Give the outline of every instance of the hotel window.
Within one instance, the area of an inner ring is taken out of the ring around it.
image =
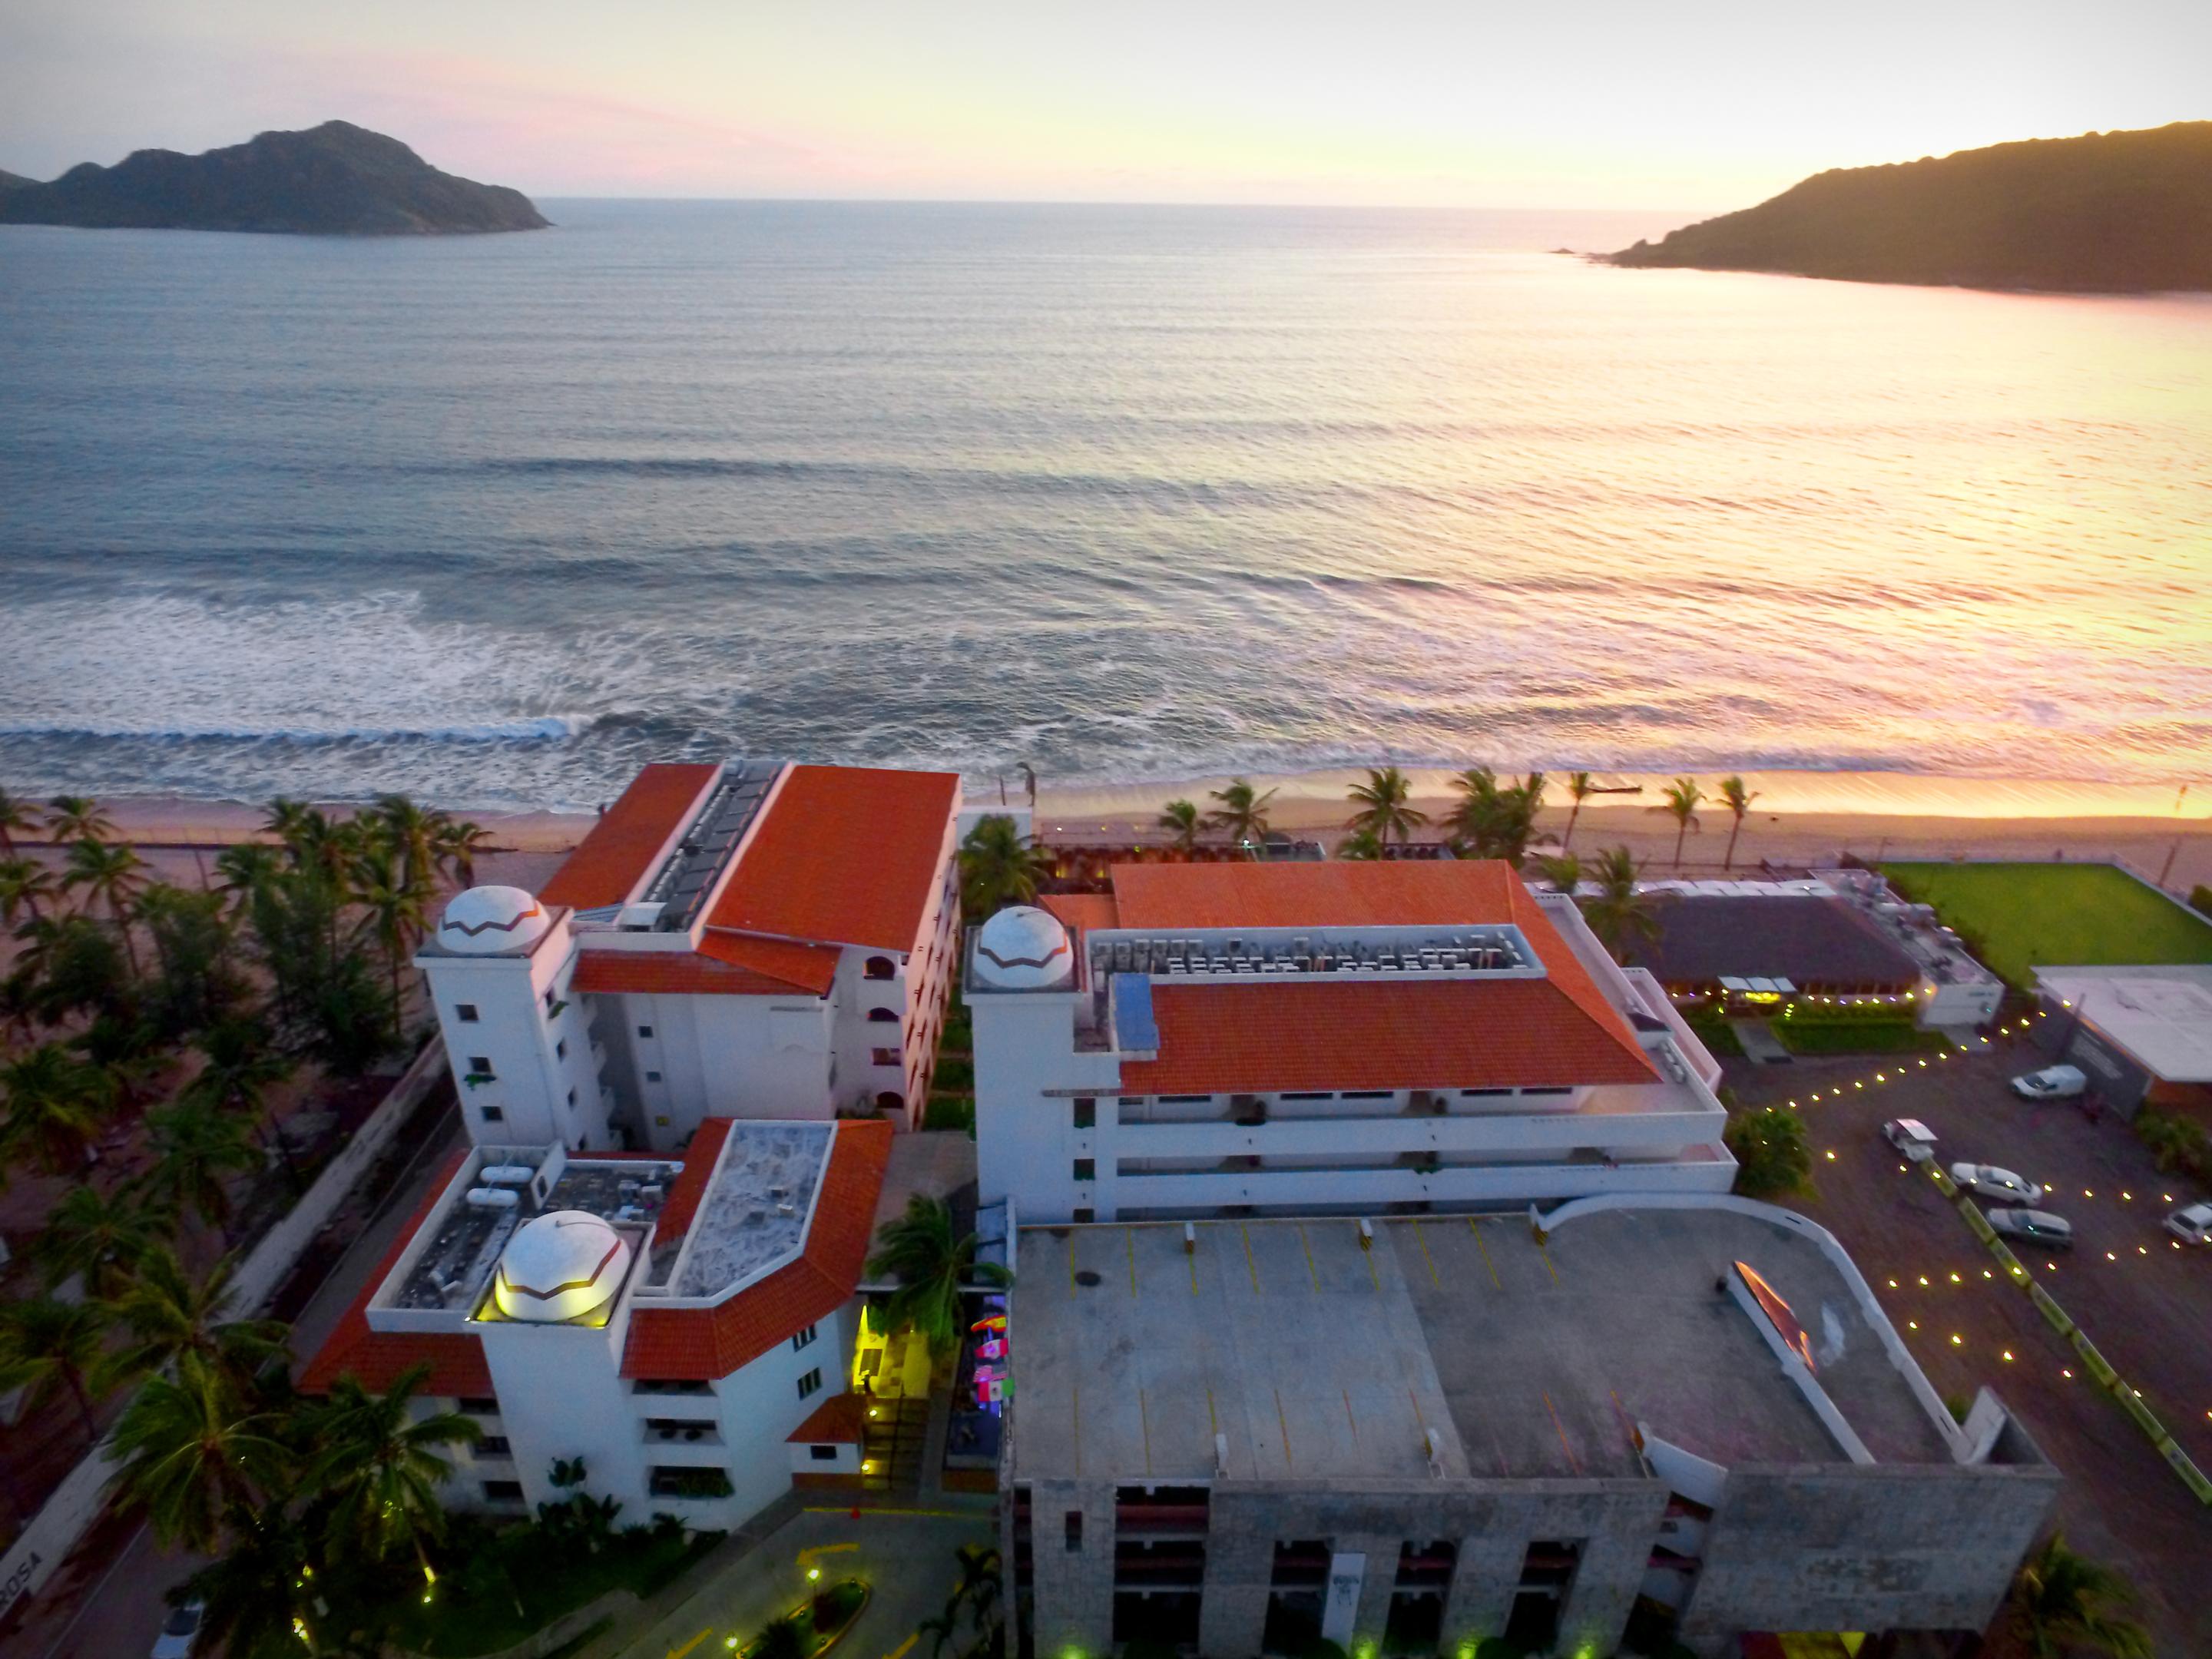
[[[1554,1097],[1571,1094],[1574,1091],[1570,1087],[1559,1086],[1525,1088],[1521,1092],[1525,1097]]]
[[[1394,1091],[1343,1091],[1340,1097],[1346,1099],[1386,1099],[1394,1097]]]
[[[864,969],[864,976],[870,980],[890,980],[896,976],[896,968],[892,960],[888,957],[876,956],[867,959]]]
[[[1078,1182],[1095,1180],[1096,1160],[1090,1158],[1079,1158],[1073,1161],[1073,1178]]]
[[[482,1487],[485,1501],[497,1503],[520,1503],[524,1498],[524,1491],[520,1482],[514,1480],[498,1480],[482,1482]]]
[[[572,1087],[567,1092],[567,1105],[572,1112],[577,1104],[577,1091]]]
[[[817,1340],[817,1331],[816,1324],[810,1324],[792,1337],[791,1345],[794,1351],[801,1350]]]
[[[499,1404],[495,1397],[463,1397],[458,1402],[458,1408],[461,1413],[476,1416],[488,1416],[499,1414]]]
[[[480,1457],[510,1457],[512,1454],[510,1443],[507,1437],[503,1436],[488,1435],[480,1437],[475,1446],[475,1454]]]
[[[478,1055],[470,1057],[469,1066],[471,1074],[487,1080],[495,1080],[496,1075],[491,1060],[488,1057]]]
[[[1073,1123],[1075,1129],[1089,1129],[1096,1126],[1096,1097],[1076,1097],[1073,1102]]]
[[[650,1039],[653,1036],[654,1028],[650,1024],[640,1024],[637,1028],[637,1035],[641,1038]]]
[[[566,1040],[563,1038],[556,1042],[556,1060],[565,1060],[567,1048]]]
[[[1328,1100],[1335,1097],[1333,1093],[1326,1091],[1287,1091],[1280,1094],[1279,1098],[1285,1101],[1303,1100]]]
[[[1091,1207],[1078,1206],[1073,1212],[1073,1221],[1079,1224],[1090,1224],[1095,1220],[1095,1212]]]
[[[456,1017],[460,1023],[477,1023],[479,1019],[478,1009],[476,1005],[466,1003],[456,1004]]]
[[[796,1385],[799,1397],[803,1401],[819,1390],[823,1385],[820,1368],[811,1370],[799,1379]]]
[[[1515,1091],[1509,1088],[1482,1088],[1479,1089],[1464,1089],[1458,1091],[1462,1097],[1487,1097],[1511,1096]]]
[[[1210,1102],[1214,1097],[1206,1094],[1190,1095],[1170,1095],[1159,1097],[1163,1103],[1184,1104],[1206,1103]]]
[[[815,1461],[835,1461],[838,1455],[838,1447],[834,1444],[810,1444],[809,1450],[810,1458]]]
[[[872,1007],[866,1017],[870,1022],[881,1023],[898,1023],[900,1016],[896,1012],[887,1007]]]
[[[901,1051],[897,1047],[886,1048],[876,1048],[872,1050],[872,1063],[879,1066],[896,1066],[901,1065]]]
[[[662,1081],[662,1074],[659,1070],[648,1070],[645,1073],[646,1081],[652,1083],[659,1083]]]
[[[542,1000],[544,1006],[550,1014],[556,1000],[555,988],[550,985],[544,991]]]
[[[487,1106],[480,1109],[481,1120],[486,1123],[495,1123],[503,1121],[503,1109],[496,1106]]]

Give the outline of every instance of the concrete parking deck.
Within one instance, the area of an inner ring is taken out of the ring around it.
[[[1850,1289],[1811,1241],[1753,1218],[1706,1210],[1597,1213],[1568,1224],[1540,1247],[1522,1219],[1447,1217],[1377,1220],[1370,1250],[1352,1219],[1195,1223],[1188,1252],[1180,1224],[1029,1229],[1020,1236],[1014,1478],[1212,1479],[1219,1448],[1233,1480],[1418,1478],[1429,1473],[1431,1431],[1441,1473],[1456,1478],[1636,1477],[1635,1423],[1722,1464],[1840,1462],[1845,1455],[1784,1374],[1751,1319],[1716,1283],[1745,1261],[1788,1302],[1811,1336],[1820,1382],[1879,1462],[1948,1463],[1947,1443],[1868,1326]]]

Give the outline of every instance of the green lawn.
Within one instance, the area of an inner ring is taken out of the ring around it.
[[[1903,1052],[1936,1052],[1950,1048],[1949,1040],[1940,1032],[1917,1029],[1910,1024],[1893,1021],[1799,1023],[1776,1018],[1769,1025],[1777,1038],[1790,1053],[1813,1055]]]
[[[1942,919],[1961,933],[1987,964],[2015,986],[2027,988],[2035,965],[2191,963],[2212,963],[2212,925],[2194,918],[2182,906],[2160,897],[2115,867],[2093,864],[1899,862],[1882,865],[1882,872],[1905,897],[1934,905]]]
[[[536,1528],[516,1527],[492,1539],[464,1565],[441,1577],[437,1596],[427,1605],[407,1604],[393,1635],[407,1650],[438,1659],[457,1659],[501,1650],[610,1589],[628,1589],[646,1598],[670,1583],[721,1540],[720,1532],[697,1532],[687,1544],[682,1535],[636,1528],[603,1541],[597,1553],[572,1553],[550,1564]]]

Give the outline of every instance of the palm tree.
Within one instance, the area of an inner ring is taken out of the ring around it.
[[[2063,1653],[2086,1650],[2118,1659],[2150,1659],[2154,1648],[2144,1627],[2114,1610],[2133,1601],[2130,1588],[2123,1576],[2066,1547],[2063,1534],[2055,1534],[2037,1555],[2021,1566],[2010,1598],[2010,1612],[2036,1659],[2056,1659]]]
[[[1575,771],[1568,775],[1566,788],[1572,803],[1568,823],[1562,838],[1561,849],[1564,854],[1570,847],[1579,813],[1585,799],[1598,792],[1598,787],[1592,775],[1586,771]]]
[[[1462,798],[1452,817],[1456,856],[1504,860],[1517,869],[1523,864],[1547,784],[1543,773],[1532,771],[1519,783],[1501,788],[1492,769],[1476,766],[1459,773],[1450,781]]]
[[[317,1620],[319,1590],[314,1582],[311,1544],[293,1513],[283,1504],[270,1503],[258,1506],[238,1504],[219,1517],[228,1546],[218,1559],[193,1574],[181,1589],[182,1596],[203,1603],[202,1637],[213,1651],[251,1656],[297,1650],[289,1644],[307,1639],[310,1653],[323,1651],[308,1638],[301,1638],[295,1619],[304,1625]]]
[[[1583,904],[1583,917],[1608,951],[1618,958],[1632,951],[1635,943],[1656,937],[1657,922],[1647,897],[1635,890],[1641,872],[1625,845],[1601,853],[1594,874],[1601,891]]]
[[[37,809],[27,801],[14,795],[3,787],[0,787],[0,856],[13,858],[16,852],[13,837],[16,833],[28,834],[38,828],[40,821]]]
[[[88,906],[95,899],[103,902],[125,947],[134,980],[140,973],[131,925],[134,901],[149,884],[149,866],[129,846],[84,840],[71,846],[62,885],[65,890],[87,889]]]
[[[11,856],[0,860],[0,923],[13,927],[20,913],[27,912],[33,921],[44,916],[40,900],[51,901],[58,891],[52,872],[41,864],[29,859]]]
[[[441,1447],[474,1443],[481,1433],[474,1420],[459,1413],[438,1412],[416,1419],[412,1406],[430,1370],[427,1363],[404,1371],[382,1395],[371,1395],[349,1374],[339,1376],[325,1401],[307,1414],[308,1443],[318,1448],[305,1470],[305,1484],[332,1499],[329,1518],[334,1547],[386,1561],[406,1551],[422,1557],[424,1541],[442,1538],[444,1516],[437,1489],[453,1472],[451,1462],[438,1453]]]
[[[283,1353],[288,1327],[282,1321],[231,1317],[228,1304],[237,1263],[234,1256],[226,1256],[197,1280],[185,1269],[172,1245],[165,1243],[143,1252],[127,1284],[107,1304],[128,1340],[107,1361],[107,1373],[119,1380],[143,1376],[188,1360],[223,1377],[242,1391],[269,1362]]]
[[[1674,863],[1677,870],[1680,869],[1684,837],[1692,829],[1701,829],[1695,808],[1705,797],[1692,778],[1677,776],[1664,788],[1662,803],[1646,810],[1665,813],[1674,818],[1679,827]]]
[[[1383,844],[1371,830],[1361,830],[1346,836],[1337,847],[1334,856],[1339,860],[1354,861],[1376,861],[1384,858]]]
[[[1346,822],[1346,829],[1371,832],[1380,841],[1387,842],[1394,834],[1401,845],[1408,840],[1411,830],[1428,823],[1427,815],[1410,805],[1410,781],[1396,766],[1368,769],[1366,782],[1352,786],[1347,796],[1358,809]]]
[[[808,1645],[795,1619],[788,1615],[781,1615],[770,1620],[758,1631],[747,1650],[748,1659],[805,1659]]]
[[[185,1101],[146,1115],[149,1147],[156,1159],[139,1179],[139,1190],[150,1201],[179,1212],[190,1208],[204,1224],[225,1231],[234,1206],[224,1177],[255,1169],[261,1161],[240,1121],[197,1101]]]
[[[283,866],[278,850],[264,842],[242,842],[225,848],[214,860],[216,871],[222,878],[216,884],[216,890],[232,896],[241,904],[277,877]]]
[[[1040,881],[1050,872],[1050,856],[1032,839],[1021,836],[1011,816],[994,814],[981,817],[963,842],[959,853],[963,913],[979,921],[1008,905],[1027,903],[1035,898]]]
[[[0,1162],[0,1179],[4,1179],[6,1164],[24,1155],[46,1172],[58,1176],[82,1174],[101,1120],[113,1099],[112,1085],[105,1075],[74,1057],[61,1044],[47,1042],[0,1066],[0,1087],[5,1090],[8,1112],[0,1133],[7,1154]]]
[[[1268,807],[1277,792],[1273,787],[1257,793],[1248,780],[1238,776],[1221,790],[1210,792],[1210,799],[1219,805],[1205,814],[1205,827],[1225,832],[1237,845],[1255,849],[1269,830]]]
[[[363,860],[357,867],[355,894],[366,913],[364,930],[374,937],[386,956],[389,977],[393,1037],[397,1041],[404,1030],[402,973],[405,960],[428,929],[428,902],[434,888],[410,878],[403,865],[395,872],[393,860]]]
[[[50,1212],[46,1225],[28,1249],[50,1290],[75,1276],[80,1278],[88,1296],[105,1300],[122,1291],[137,1262],[167,1237],[172,1218],[124,1193],[103,1193],[91,1184],[72,1186]]]
[[[439,864],[462,888],[475,884],[475,858],[489,848],[492,832],[471,822],[445,820],[441,823],[434,839]]]
[[[1748,792],[1741,775],[1731,775],[1721,780],[1718,786],[1719,798],[1733,816],[1733,823],[1723,862],[1724,873],[1730,869],[1735,848],[1752,802],[1758,798],[1758,792]]]
[[[404,885],[428,890],[433,889],[439,872],[441,834],[447,823],[444,813],[422,808],[404,794],[387,793],[378,798],[373,820],[399,860]]]
[[[189,1361],[173,1376],[149,1377],[125,1410],[113,1433],[112,1452],[117,1466],[110,1487],[129,1503],[144,1505],[155,1535],[165,1546],[211,1553],[219,1546],[226,1524],[240,1516],[277,1510],[269,1500],[284,1486],[290,1455],[280,1437],[278,1419],[243,1401],[220,1373]]]
[[[1158,828],[1173,833],[1172,845],[1179,850],[1188,853],[1194,849],[1201,828],[1200,815],[1195,805],[1189,800],[1177,799],[1167,803],[1158,820]]]
[[[319,816],[307,803],[282,796],[271,799],[264,812],[263,830],[287,846],[293,845],[310,818]]]
[[[49,801],[47,828],[50,837],[57,843],[66,842],[105,842],[115,834],[114,823],[103,807],[93,798],[74,795],[57,795]]]
[[[102,1358],[102,1345],[108,1322],[105,1309],[93,1303],[70,1304],[44,1297],[0,1303],[0,1392],[21,1387],[38,1399],[58,1390],[65,1392],[78,1409],[88,1441],[99,1439],[90,1382]]]
[[[1540,857],[1538,861],[1542,873],[1555,892],[1572,895],[1581,880],[1581,860],[1574,854],[1563,853],[1556,856]]]
[[[951,1208],[942,1200],[917,1194],[910,1198],[903,1215],[884,1224],[878,1233],[877,1248],[866,1264],[872,1277],[896,1279],[897,1286],[887,1301],[885,1311],[894,1328],[908,1327],[922,1334],[933,1354],[941,1358],[954,1350],[959,1334],[963,1291],[971,1285],[1002,1289],[1012,1283],[1012,1274],[1000,1264],[975,1261],[978,1241],[974,1232],[955,1241]]]

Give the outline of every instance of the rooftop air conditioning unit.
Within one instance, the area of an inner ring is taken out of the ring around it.
[[[477,1208],[511,1209],[519,1206],[520,1194],[510,1188],[478,1187],[467,1190],[465,1202]]]

